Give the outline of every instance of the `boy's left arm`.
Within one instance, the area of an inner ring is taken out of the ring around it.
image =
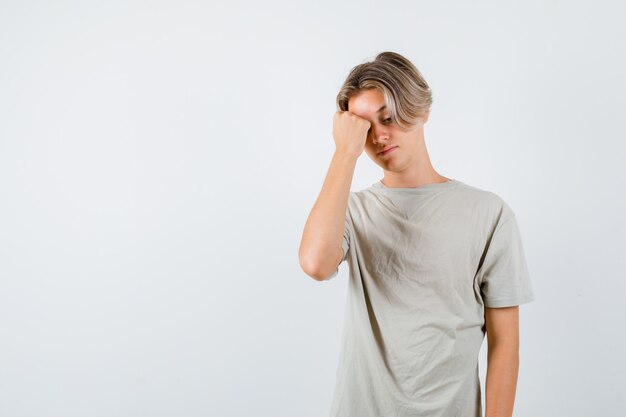
[[[486,402],[485,411],[485,417],[512,417],[517,383],[519,364],[519,305],[510,307],[492,308],[485,307],[485,317],[488,345],[488,361],[485,388],[485,398]]]

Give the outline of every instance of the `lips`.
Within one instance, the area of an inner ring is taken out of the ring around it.
[[[384,149],[380,152],[379,151],[378,155],[385,155],[389,153],[392,150],[398,147],[396,146],[392,146]]]

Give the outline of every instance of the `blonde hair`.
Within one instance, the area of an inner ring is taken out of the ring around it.
[[[396,123],[403,129],[407,129],[416,124],[419,118],[424,116],[430,109],[432,102],[432,93],[429,86],[418,69],[406,58],[396,52],[386,51],[378,54],[373,61],[366,62],[353,67],[343,84],[336,98],[338,110],[347,111],[349,98],[359,94],[362,90],[377,89],[383,93],[385,103],[392,119]]]

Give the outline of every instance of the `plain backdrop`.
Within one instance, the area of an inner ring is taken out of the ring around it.
[[[434,168],[441,174],[499,194],[517,214],[536,300],[520,307],[520,368],[514,416],[520,417],[563,416],[622,416],[626,376],[626,307],[625,183],[626,179],[626,48],[625,3],[620,1],[335,2],[331,1],[200,2],[182,1],[1,1],[0,9],[0,417],[82,416],[236,416],[307,417],[328,415],[333,392],[348,281],[347,262],[333,281],[317,282],[301,272],[297,255],[303,226],[322,185],[334,150],[332,123],[337,91],[351,68],[388,49],[403,54],[419,68],[433,90],[433,104],[424,135]],[[382,170],[363,153],[358,162],[351,190],[359,190],[382,178]],[[486,338],[479,358],[484,397]]]

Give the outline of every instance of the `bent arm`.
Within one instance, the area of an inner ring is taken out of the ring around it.
[[[339,152],[334,152],[326,177],[319,195],[309,215],[305,224],[299,249],[299,262],[302,269],[306,274],[319,281],[326,280],[337,268],[343,256],[342,243],[346,213],[351,184],[358,156],[351,155]]]

